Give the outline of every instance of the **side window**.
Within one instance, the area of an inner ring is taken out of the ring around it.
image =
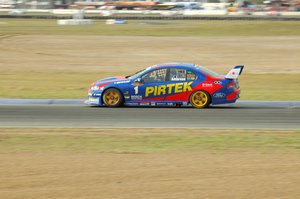
[[[170,68],[170,81],[186,81],[186,71],[185,69],[177,68]]]
[[[191,71],[188,70],[186,76],[187,81],[192,81],[196,80],[197,77],[195,73]]]
[[[161,82],[166,80],[166,77],[167,69],[157,69],[159,70],[155,70],[148,73],[142,76],[142,79],[144,83],[153,82]]]

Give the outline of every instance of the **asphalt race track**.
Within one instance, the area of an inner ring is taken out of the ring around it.
[[[65,127],[84,128],[88,127],[97,128],[237,128],[254,129],[258,128],[275,129],[300,129],[300,102],[267,102],[245,101],[231,105],[217,106],[207,109],[195,109],[190,107],[174,108],[135,107],[114,108],[98,107],[89,107],[82,104],[28,104],[0,105],[0,127]]]

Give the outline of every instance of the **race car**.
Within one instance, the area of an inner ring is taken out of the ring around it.
[[[227,75],[220,75],[213,71],[199,65],[187,63],[164,63],[151,66],[130,76],[124,76],[112,77],[99,80],[91,84],[88,94],[87,104],[94,106],[120,107],[124,105],[127,106],[184,106],[191,105],[196,108],[204,108],[209,107],[209,105],[233,103],[240,97],[240,87],[238,82],[238,78],[242,73],[244,65],[235,66]]]

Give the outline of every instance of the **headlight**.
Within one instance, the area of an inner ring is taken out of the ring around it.
[[[92,89],[90,90],[94,91],[103,90],[104,88],[105,87],[94,86],[90,88]]]

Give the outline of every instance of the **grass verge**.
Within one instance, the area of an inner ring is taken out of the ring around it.
[[[2,19],[0,25],[0,34],[10,34],[27,35],[31,34],[52,35],[99,35],[122,36],[300,36],[300,23],[296,21],[246,21],[248,20],[234,21],[229,20],[223,21],[211,21],[207,20],[191,21],[173,21],[168,20],[152,21],[142,21],[130,20],[126,25],[106,25],[104,20],[95,21],[94,24],[86,26],[58,26],[56,20],[54,20],[11,19]]]
[[[28,153],[51,152],[77,152],[122,153],[145,153],[197,151],[196,152],[209,150],[218,151],[237,151],[292,152],[300,152],[300,131],[275,131],[253,130],[208,130],[186,129],[20,129],[2,128],[0,131],[0,149],[1,153]]]

